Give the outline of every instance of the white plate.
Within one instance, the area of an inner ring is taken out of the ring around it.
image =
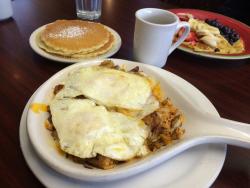
[[[32,49],[38,54],[45,58],[56,61],[64,63],[73,63],[87,61],[97,59],[102,59],[110,57],[116,53],[120,48],[122,43],[120,35],[114,30],[111,28],[107,26],[106,27],[113,35],[115,39],[114,45],[113,46],[108,52],[103,54],[96,57],[88,58],[77,59],[71,58],[66,58],[54,55],[47,52],[42,49],[37,45],[36,40],[37,34],[38,34],[43,30],[45,29],[46,25],[44,25],[35,30],[31,35],[29,39],[29,43]]]
[[[161,165],[133,177],[113,182],[105,183],[89,183],[69,178],[56,172],[47,166],[36,154],[31,146],[27,136],[25,119],[26,121],[27,108],[22,117],[20,128],[20,137],[22,150],[29,166],[42,183],[49,187],[124,187],[131,187],[131,185],[141,187],[164,187],[168,186],[173,187],[208,187],[215,180],[223,165],[226,153],[226,145],[215,145],[211,144],[195,147],[184,152],[176,157],[165,162]],[[218,115],[215,109],[211,103],[202,93],[189,83],[177,76],[171,73],[164,71],[165,76],[168,80],[169,83],[175,85],[176,88],[182,92],[199,108],[205,109],[207,112]],[[114,60],[116,61],[127,62],[123,60]]]

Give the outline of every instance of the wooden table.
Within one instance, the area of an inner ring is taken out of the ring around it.
[[[19,146],[19,123],[22,111],[27,101],[34,91],[45,81],[56,72],[67,66],[66,64],[57,63],[43,58],[33,52],[28,43],[30,34],[38,27],[58,19],[76,19],[75,12],[74,1],[64,0],[16,0],[13,1],[14,15],[12,19],[0,22],[0,81],[1,85],[0,90],[0,117],[1,121],[0,126],[0,143],[1,147],[0,162],[0,187],[43,187],[30,170],[26,164]],[[222,61],[195,57],[176,50],[169,58],[167,64],[164,68],[180,76],[188,81],[204,93],[211,101],[215,106],[222,117],[239,121],[250,123],[250,64],[249,60],[239,61]],[[123,42],[121,50],[113,57],[132,60],[132,48],[134,21],[134,14],[137,9],[148,7],[155,7],[165,9],[174,8],[174,6],[165,2],[158,0],[103,0],[103,11],[100,22],[109,26],[117,31],[121,36]],[[250,150],[229,146],[225,163],[221,172],[212,187],[217,188],[250,187]]]

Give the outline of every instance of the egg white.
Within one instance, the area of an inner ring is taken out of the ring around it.
[[[141,76],[136,74],[113,69],[97,66],[88,67],[82,68],[70,74],[64,84],[64,87],[56,96],[58,99],[67,97],[72,98],[81,95],[83,95],[88,98],[95,101],[98,105],[103,105],[106,107],[115,107],[128,110],[132,110],[131,111],[130,115],[138,118],[142,118],[156,110],[159,106],[158,100],[153,96],[152,91],[152,82],[144,76]]]
[[[117,160],[123,161],[139,156],[143,156],[147,154],[148,150],[145,144],[145,141],[149,133],[149,128],[140,120],[135,118],[129,117],[117,112],[108,112],[105,107],[96,105],[93,101],[86,99],[54,98],[51,102],[50,107],[53,125],[55,126],[59,139],[61,149],[68,153],[81,158],[90,158],[94,157],[98,154]]]

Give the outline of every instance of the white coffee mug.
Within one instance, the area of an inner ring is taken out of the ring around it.
[[[153,8],[145,8],[137,11],[135,15],[136,17],[134,37],[134,45],[133,47],[134,59],[140,62],[160,67],[162,67],[166,64],[167,58],[173,51],[176,48],[183,42],[188,35],[190,31],[190,25],[186,22],[180,22],[178,17],[173,13],[166,10],[159,9]],[[186,28],[183,34],[174,44],[173,39],[176,32],[182,27]]]
[[[12,6],[11,1],[12,0],[0,0],[0,20],[4,20],[11,17],[13,14]]]

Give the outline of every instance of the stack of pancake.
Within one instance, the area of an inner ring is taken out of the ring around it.
[[[107,52],[111,49],[114,44],[115,39],[111,32],[103,24],[86,21],[76,20],[59,20],[47,25],[43,31],[38,35],[36,40],[39,47],[47,52],[52,54],[69,58],[89,58],[98,56]]]

